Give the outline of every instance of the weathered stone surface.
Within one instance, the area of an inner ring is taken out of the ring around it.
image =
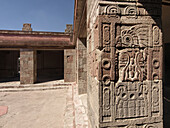
[[[24,49],[20,50],[20,83],[23,84],[32,84],[36,82],[37,74],[37,56],[36,58],[37,54],[36,51],[31,49]]]
[[[77,42],[77,83],[79,86],[78,85],[79,91],[78,89],[79,94],[83,94],[87,93],[87,54],[86,43],[86,39],[78,39]]]
[[[0,30],[0,48],[28,48],[32,47],[36,48],[53,49],[57,49],[72,48],[76,45],[72,43],[72,37],[69,33],[59,32],[48,32],[26,31],[16,31]]]
[[[26,23],[24,24],[23,25],[22,31],[32,31],[31,24]]]
[[[96,0],[92,2],[89,0],[87,6],[89,9],[87,13],[87,24],[88,28],[87,43],[88,62],[87,60],[88,69],[87,67],[88,75],[88,93],[89,115],[89,121],[92,128],[98,127],[103,128],[147,128],[151,127],[156,128],[163,128],[162,92],[162,42],[161,21],[160,17],[161,15],[161,11],[160,1],[147,1],[143,0],[135,1],[111,1],[104,0],[100,1]],[[97,103],[93,100],[99,100]],[[95,110],[99,108],[99,111]],[[98,120],[93,118],[98,118]]]
[[[66,50],[64,50],[64,81],[67,82],[75,82],[76,80],[76,50],[72,49],[68,50],[70,49]]]
[[[71,24],[67,24],[66,26],[65,33],[73,33],[73,25]]]

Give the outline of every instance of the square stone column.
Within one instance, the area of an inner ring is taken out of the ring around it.
[[[64,51],[64,81],[67,82],[76,82],[76,50],[74,49],[67,49],[65,50]]]
[[[88,75],[88,111],[90,127],[95,128],[163,128],[163,105],[162,96],[163,98],[162,89],[162,60],[163,56],[162,51],[161,5],[161,0],[151,1],[153,0],[141,0],[111,1],[104,0],[100,1],[94,0],[95,1],[88,0],[87,4],[88,16],[87,15],[88,33],[87,41],[88,57],[87,67]]]
[[[36,50],[28,49],[21,49],[20,52],[20,83],[23,84],[34,84],[36,82],[37,76],[37,52]]]

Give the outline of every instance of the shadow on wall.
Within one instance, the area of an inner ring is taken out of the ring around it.
[[[64,79],[64,51],[62,50],[57,50],[55,51],[37,51],[37,82],[45,82],[55,80],[59,80]]]
[[[169,123],[170,115],[170,108],[169,110],[170,106],[170,94],[169,96],[170,92],[170,43],[165,43],[164,46],[164,78],[163,76],[164,80],[164,89],[163,87],[164,95],[164,127],[166,128],[170,128],[170,121]]]
[[[167,4],[168,5],[163,5],[162,8],[162,21],[163,35],[163,39],[164,45],[163,43],[164,49],[164,71],[163,75],[164,87],[163,92],[164,90],[164,127],[166,128],[170,128],[170,121],[169,123],[170,115],[170,94],[169,96],[170,92],[170,15],[169,17],[170,9],[170,3],[169,5]]]

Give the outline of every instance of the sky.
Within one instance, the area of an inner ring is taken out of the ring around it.
[[[24,23],[31,23],[32,25],[33,31],[43,31],[60,32],[64,32],[66,27],[66,24],[73,24],[74,4],[74,0],[0,0],[0,30],[22,30],[22,27]]]

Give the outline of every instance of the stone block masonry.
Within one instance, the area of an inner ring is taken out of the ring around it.
[[[23,84],[34,84],[36,82],[37,74],[37,57],[36,59],[37,54],[35,50],[29,49],[21,49],[20,52],[20,83]]]
[[[77,44],[77,82],[79,86],[78,85],[79,89],[77,90],[79,90],[79,94],[86,94],[87,92],[87,54],[86,43],[86,39],[78,39]]]
[[[88,67],[87,69],[88,75],[88,106],[90,127],[95,128],[163,128],[162,87],[162,50],[162,39],[161,16],[161,7],[160,0],[152,1],[153,0],[146,1],[142,0],[136,1],[126,1],[122,2],[106,1],[93,2],[92,6],[89,0],[87,6],[87,10],[92,12],[87,12],[88,16],[87,25],[88,25],[87,46],[88,59],[87,63]]]
[[[64,50],[64,81],[67,82],[75,82],[76,80],[76,50],[72,49],[66,49],[68,50]]]

